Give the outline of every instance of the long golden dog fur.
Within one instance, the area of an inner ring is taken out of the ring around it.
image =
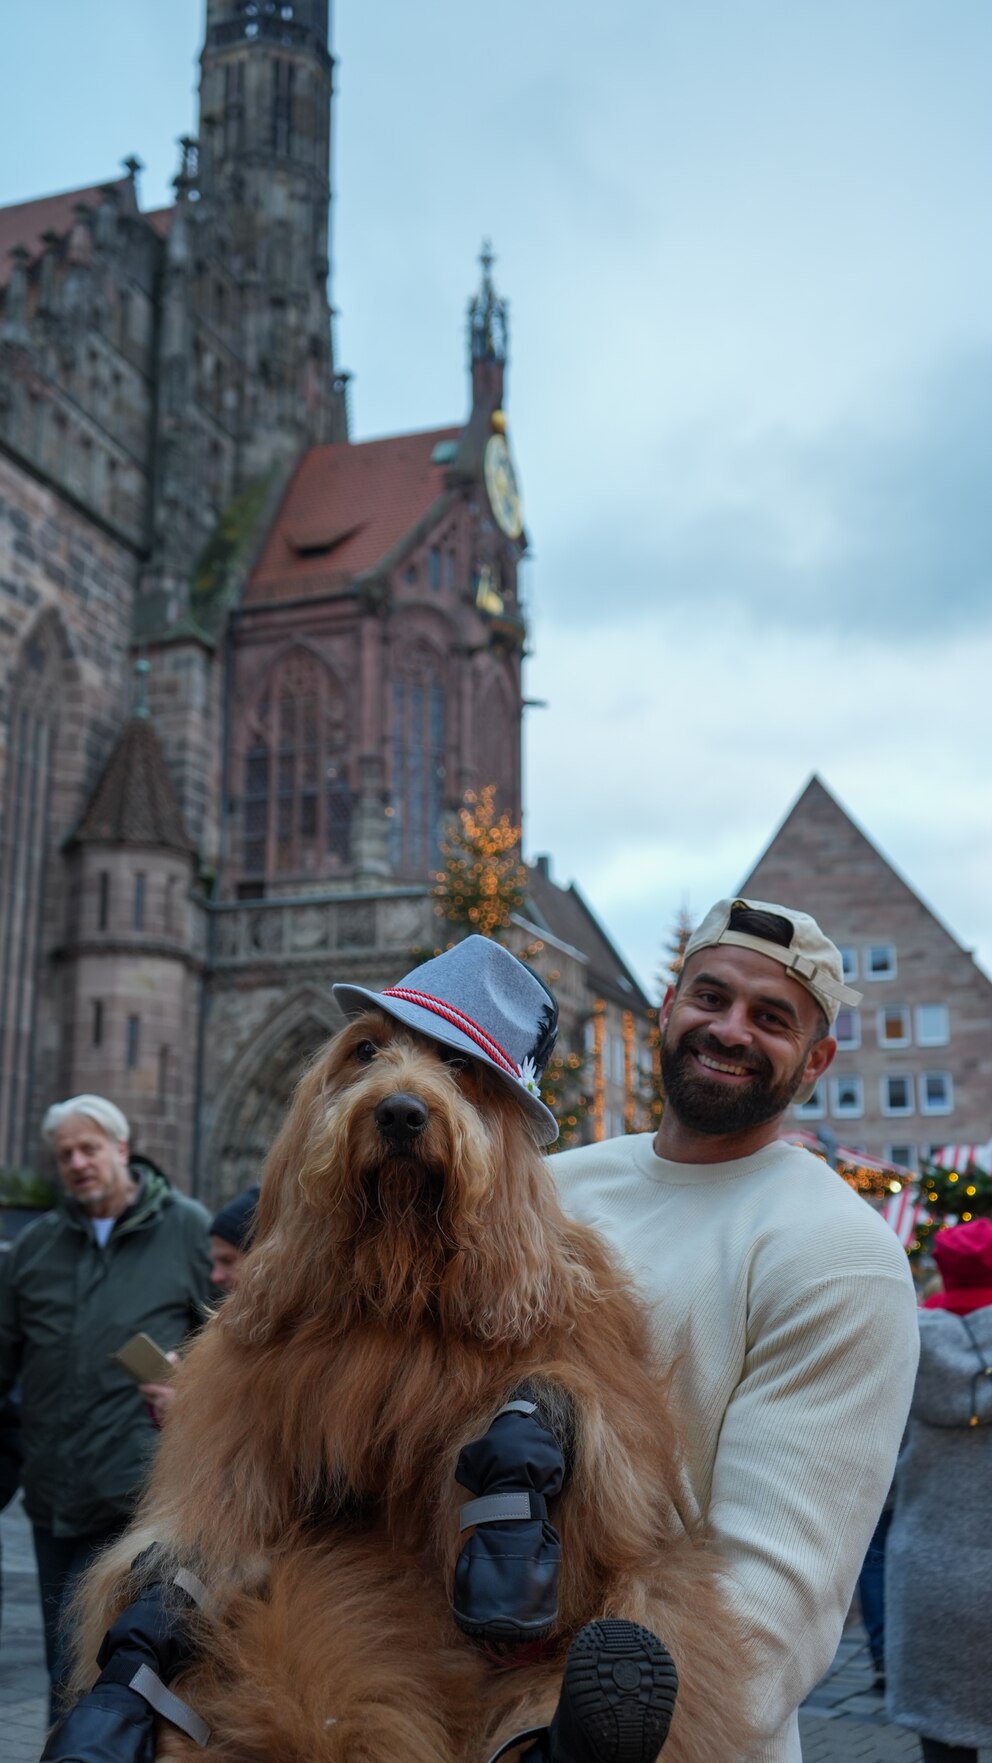
[[[550,1169],[509,1086],[474,1061],[447,1063],[434,1045],[375,1010],[349,1023],[304,1075],[263,1177],[257,1234],[239,1287],[199,1335],[179,1371],[153,1474],[134,1525],[93,1569],[79,1602],[77,1690],[93,1682],[102,1633],[145,1582],[185,1565],[209,1588],[211,1612],[197,1616],[198,1659],[173,1686],[213,1731],[205,1754],[172,1726],[160,1725],[159,1759],[252,1763],[482,1763],[501,1739],[552,1716],[568,1646],[581,1625],[604,1614],[631,1617],[659,1634],[675,1658],[681,1687],[664,1763],[731,1763],[748,1752],[742,1650],[721,1598],[718,1560],[680,1511],[679,1429],[652,1346],[650,1321],[597,1233],[563,1215]],[[456,1629],[449,1606],[464,1498],[452,1475],[461,1446],[485,1432],[500,1406],[523,1381],[539,1387],[573,1427],[571,1472],[550,1513],[563,1542],[559,1621],[550,1657],[505,1669]],[[377,1102],[400,1090],[426,1102],[430,1121],[412,1151],[391,1154],[372,1118]]]

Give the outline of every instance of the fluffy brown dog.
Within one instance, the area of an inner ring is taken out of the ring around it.
[[[473,1061],[446,1062],[443,1049],[375,1011],[348,1024],[303,1078],[263,1180],[258,1234],[239,1288],[200,1336],[182,1367],[156,1466],[137,1524],[97,1567],[87,1590],[80,1684],[92,1682],[95,1653],[108,1622],[165,1563],[192,1569],[211,1591],[213,1615],[199,1621],[200,1658],[173,1687],[211,1726],[208,1757],[245,1763],[480,1763],[501,1739],[551,1717],[569,1643],[583,1623],[606,1614],[630,1617],[661,1635],[675,1659],[682,1685],[664,1763],[729,1763],[746,1752],[740,1648],[721,1604],[716,1561],[680,1518],[678,1426],[667,1407],[645,1315],[597,1234],[565,1217],[527,1118],[506,1084]],[[449,1607],[463,1498],[452,1477],[461,1446],[485,1432],[497,1409],[525,1380],[574,1415],[573,1466],[552,1515],[563,1539],[559,1622],[549,1657],[507,1670],[456,1629]],[[423,1101],[430,1120],[415,1142],[397,1153],[376,1125],[375,1107],[398,1091]],[[173,1728],[162,1725],[158,1757],[188,1762],[204,1754]],[[154,1541],[157,1562],[129,1574],[131,1559]]]

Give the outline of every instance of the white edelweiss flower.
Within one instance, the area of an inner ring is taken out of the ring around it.
[[[522,1063],[519,1069],[519,1082],[532,1095],[539,1096],[539,1080],[534,1061],[528,1056]]]

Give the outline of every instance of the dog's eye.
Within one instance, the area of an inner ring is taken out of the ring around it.
[[[442,1060],[450,1070],[458,1072],[466,1068],[468,1062],[466,1058],[456,1052],[440,1047],[440,1055]]]
[[[363,1040],[355,1047],[355,1057],[357,1061],[364,1064],[372,1062],[376,1056],[377,1049],[374,1043],[369,1040]]]

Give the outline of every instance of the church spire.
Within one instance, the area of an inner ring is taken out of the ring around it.
[[[503,400],[505,372],[508,356],[508,305],[496,292],[492,274],[495,259],[489,239],[483,242],[479,258],[482,274],[480,288],[468,304],[468,329],[473,398],[473,406],[483,405],[492,410],[500,407]]]

